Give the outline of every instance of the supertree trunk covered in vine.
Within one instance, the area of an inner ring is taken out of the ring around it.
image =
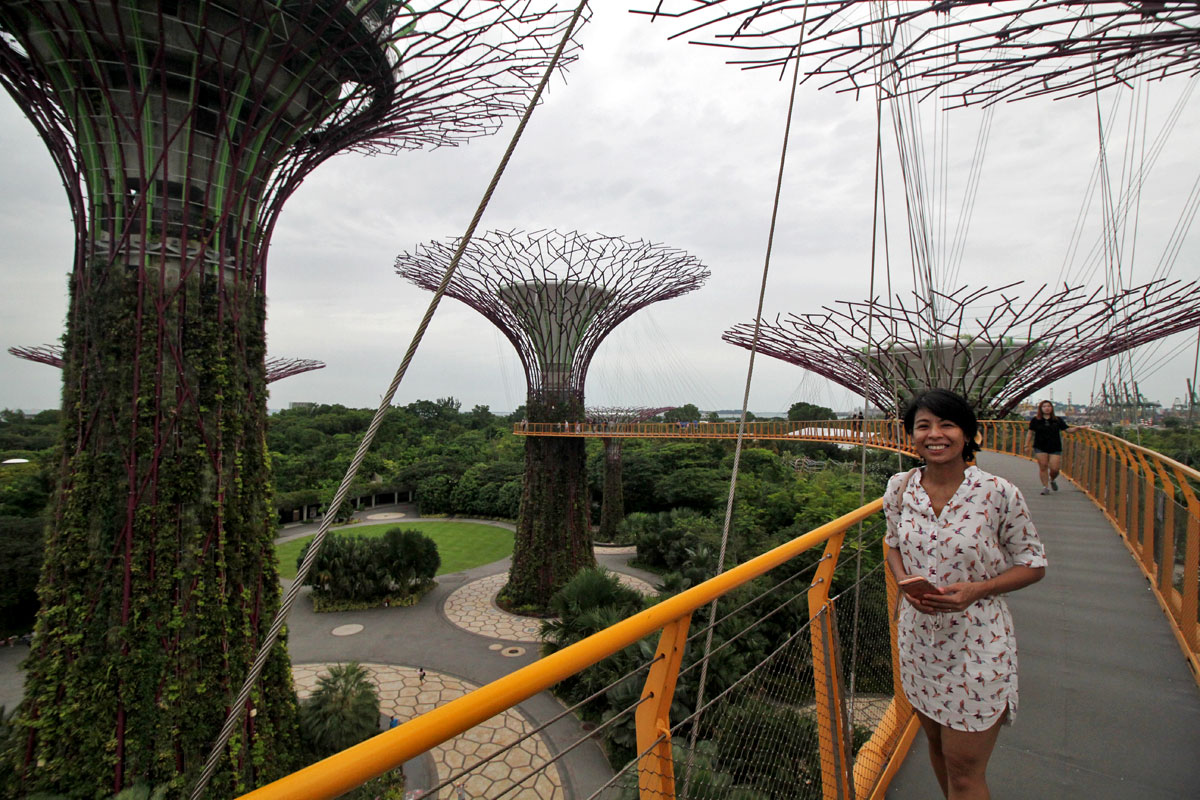
[[[497,326],[516,348],[527,378],[527,421],[557,423],[562,434],[569,434],[573,423],[584,422],[584,387],[590,362],[603,339],[621,322],[644,306],[692,291],[702,285],[709,272],[691,255],[659,245],[614,237],[543,231],[535,233],[493,231],[469,241],[445,291],[473,308]],[[529,436],[526,441],[526,472],[509,580],[500,597],[510,608],[546,609],[551,596],[580,569],[594,564],[584,439],[566,436]],[[434,241],[396,258],[397,273],[423,288],[435,291],[453,262],[459,241]]]
[[[558,437],[527,437],[525,443],[525,469],[522,495],[514,539],[514,550],[508,583],[503,592],[504,602],[512,608],[536,610],[545,608],[554,592],[581,569],[595,565],[590,520],[591,499],[586,467],[586,440],[582,438]],[[583,420],[583,400],[570,394],[531,394],[526,405],[529,421],[569,425]]]
[[[270,473],[266,444],[265,275],[269,238],[285,201],[314,166],[346,149],[393,150],[457,142],[495,129],[500,118],[520,109],[568,20],[564,11],[535,12],[531,3],[431,2],[420,13],[392,0],[211,3],[207,0],[13,0],[0,5],[0,81],[40,132],[64,181],[75,225],[75,254],[62,359],[64,427],[61,467],[39,592],[41,606],[27,668],[26,697],[16,721],[19,789],[100,798],[138,782],[181,790],[196,776],[279,604]],[[285,649],[275,648],[210,787],[210,796],[228,798],[292,767],[296,750],[296,703]]]
[[[597,534],[600,542],[616,542],[618,535],[619,527],[624,518],[624,507],[622,469],[622,438],[604,437],[602,441],[604,462],[601,513]],[[588,420],[594,425],[598,425],[603,429],[610,426],[643,422],[667,411],[674,407],[648,408],[627,408],[603,407],[587,409]]]
[[[619,527],[624,518],[622,467],[622,448],[620,439],[602,438],[604,465],[604,479],[601,512],[598,535],[601,542],[616,542]]]

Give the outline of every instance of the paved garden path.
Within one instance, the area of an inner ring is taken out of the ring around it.
[[[403,721],[537,660],[539,621],[505,613],[494,604],[495,593],[503,586],[510,562],[505,560],[436,578],[438,585],[415,607],[316,614],[303,594],[288,619],[289,650],[299,691],[310,691],[318,675],[332,664],[355,660],[367,666],[378,679],[383,713]],[[427,789],[481,756],[494,751],[562,712],[564,706],[546,691],[505,714],[466,733],[406,767],[411,788]],[[529,774],[529,765],[545,762],[547,754],[560,753],[584,734],[574,716],[566,715],[522,746],[509,751],[501,762],[473,774],[464,785],[467,797],[491,796]],[[531,800],[586,798],[613,774],[599,746],[589,741],[571,752],[543,775],[532,779],[505,797]],[[623,582],[649,594],[657,576],[628,567],[634,548],[597,548],[598,563],[620,574]],[[362,510],[357,516],[365,523],[420,520],[412,506],[389,506]],[[287,526],[277,542],[315,533],[316,523]],[[457,518],[453,521],[491,524],[512,529],[508,523]],[[442,791],[441,798],[454,798],[453,792]],[[354,529],[353,525],[336,528],[337,532]]]

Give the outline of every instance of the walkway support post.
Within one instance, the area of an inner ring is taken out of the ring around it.
[[[641,702],[635,713],[637,749],[640,754],[638,770],[640,800],[675,800],[675,789],[671,734],[670,709],[686,645],[691,613],[663,627],[655,657],[642,691]]]
[[[833,606],[829,593],[845,534],[845,529],[828,540],[808,595],[815,703],[818,721],[818,735],[823,797],[827,800],[844,800],[853,796],[849,758],[850,751],[847,721],[843,712],[844,704],[836,642],[837,633],[834,619]]]

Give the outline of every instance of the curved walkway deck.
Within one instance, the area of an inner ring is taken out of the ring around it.
[[[1160,609],[1132,557],[1111,524],[1085,494],[1068,481],[1059,480],[1061,492],[1041,497],[1034,465],[1025,459],[983,452],[980,466],[1015,482],[1026,496],[1051,563],[1042,582],[1010,596],[1019,641],[1020,705],[1018,721],[1002,732],[988,771],[991,795],[998,800],[1126,800],[1175,800],[1200,796],[1200,691]],[[927,759],[925,738],[920,734],[885,797],[897,800],[927,800],[941,796]]]

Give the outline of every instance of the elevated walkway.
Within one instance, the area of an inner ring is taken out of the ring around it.
[[[1020,708],[1016,724],[1002,732],[989,768],[989,787],[996,800],[1174,800],[1200,797],[1200,690],[1138,566],[1105,515],[1074,484],[1059,478],[1060,492],[1041,497],[1035,465],[1025,459],[987,452],[979,456],[980,467],[1014,481],[1026,496],[1051,562],[1043,581],[1010,596],[1019,642]],[[925,738],[920,734],[885,796],[897,800],[929,800],[941,795],[927,759]]]

